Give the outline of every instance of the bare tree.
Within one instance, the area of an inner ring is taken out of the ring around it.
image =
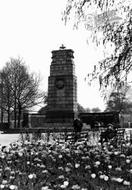
[[[44,101],[44,92],[39,92],[40,77],[33,73],[29,73],[29,70],[21,58],[15,59],[11,58],[9,62],[7,62],[1,73],[2,73],[3,78],[2,76],[3,90],[3,97],[2,104],[3,104],[2,108],[6,110],[8,110],[8,117],[9,117],[8,121],[10,124],[10,115],[13,110],[14,113],[14,128],[19,127],[20,127],[21,116],[23,110],[28,109]]]
[[[0,96],[1,106],[1,121],[3,124],[3,116],[5,112],[7,113],[8,117],[8,123],[10,126],[10,121],[11,111],[13,100],[12,92],[11,88],[12,89],[10,77],[11,77],[9,73],[10,73],[10,69],[7,67],[9,66],[5,67],[2,71],[0,76],[1,78],[1,92]]]

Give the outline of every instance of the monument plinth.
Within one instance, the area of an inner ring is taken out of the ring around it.
[[[74,59],[74,51],[70,49],[65,49],[64,45],[58,50],[56,50],[52,51],[52,61],[50,67],[50,75],[48,79],[48,100],[47,104],[46,121],[52,123],[60,123],[67,122],[65,123],[72,122],[77,112],[77,79],[75,75],[75,67],[73,59]]]

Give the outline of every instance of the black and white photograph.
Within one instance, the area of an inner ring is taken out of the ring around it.
[[[132,190],[132,46],[132,0],[52,0],[47,1],[41,0],[0,0],[0,115],[0,190]]]

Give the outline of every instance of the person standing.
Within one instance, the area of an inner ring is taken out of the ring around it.
[[[82,128],[83,124],[81,120],[78,118],[76,118],[73,122],[74,132],[75,134],[74,139],[76,143],[77,139],[81,136],[80,135]]]

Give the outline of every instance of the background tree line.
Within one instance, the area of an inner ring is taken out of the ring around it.
[[[128,86],[125,86],[125,88],[120,88],[120,90],[116,91],[112,91],[109,95],[105,105],[105,109],[103,111],[105,112],[112,112],[116,111],[122,114],[132,114],[132,99],[131,97],[132,89],[130,85],[126,85]],[[95,113],[102,112],[102,111],[99,107],[93,107],[92,109],[88,108],[85,108],[79,104],[78,105],[78,113],[86,113],[84,112],[91,113]]]
[[[39,88],[40,84],[40,76],[34,73],[30,73],[28,68],[21,58],[16,58],[18,59],[11,58],[5,65],[1,71],[0,72],[0,103],[1,119],[1,123],[3,123],[5,113],[7,115],[9,127],[11,123],[11,119],[15,120],[14,121],[14,128],[19,127],[21,122],[22,114],[23,112],[44,101],[45,94],[44,92],[40,92]]]

